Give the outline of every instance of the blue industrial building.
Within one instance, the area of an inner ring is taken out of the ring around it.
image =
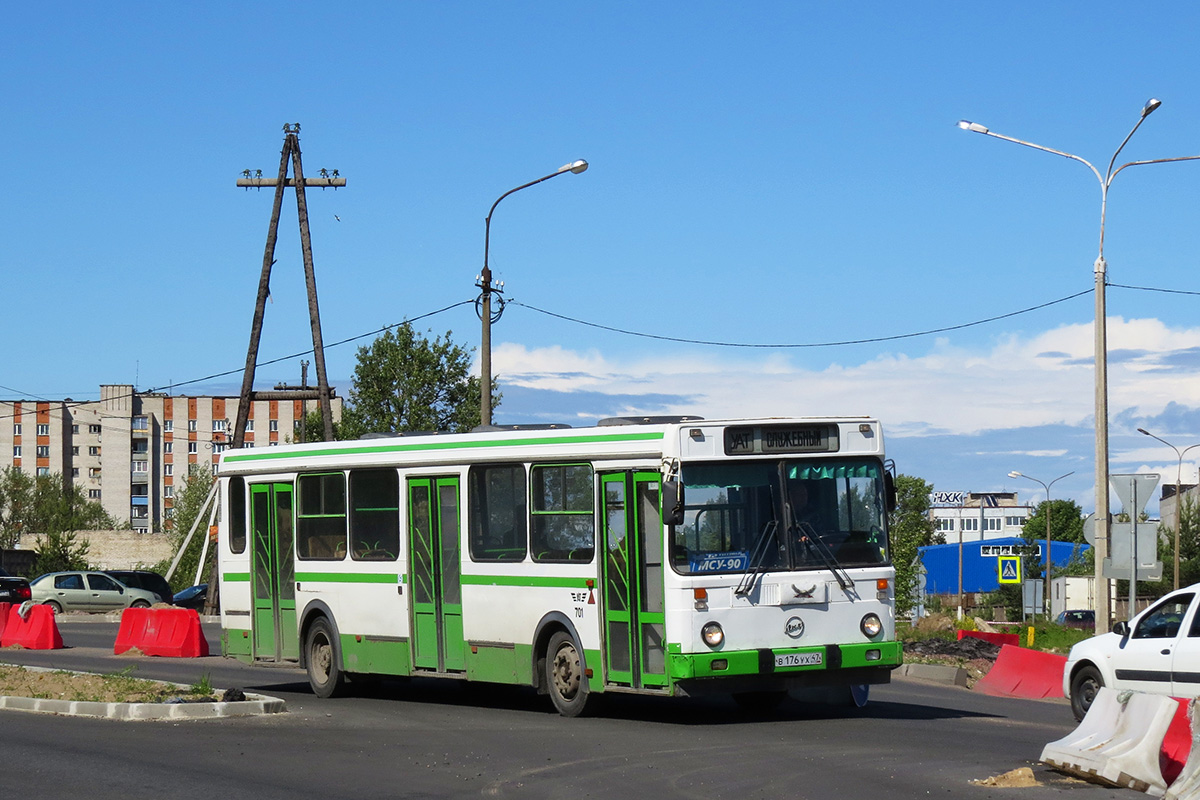
[[[983,593],[996,591],[999,587],[999,555],[1013,555],[1013,548],[1031,544],[1018,536],[962,543],[962,592],[967,593]],[[959,590],[959,544],[955,542],[941,545],[933,545],[919,548],[919,557],[924,573],[924,594],[929,595],[957,594]],[[1089,545],[1067,542],[1051,541],[1052,562],[1056,568],[1063,568],[1089,549]],[[1027,557],[1026,562],[1035,559],[1039,565],[1045,565],[1044,540],[1038,540],[1036,557]],[[1028,577],[1030,571],[1027,566],[1021,576]]]

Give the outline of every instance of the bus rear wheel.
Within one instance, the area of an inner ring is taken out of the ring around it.
[[[331,624],[324,618],[319,618],[313,622],[307,634],[305,647],[307,675],[314,694],[321,698],[333,697],[342,693],[345,683],[345,676],[338,665]]]
[[[556,709],[562,716],[575,717],[582,714],[588,699],[588,691],[582,670],[580,654],[572,637],[564,631],[559,631],[552,636],[547,646],[545,657],[545,679],[547,690]]]

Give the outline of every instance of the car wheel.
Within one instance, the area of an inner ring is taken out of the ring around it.
[[[309,629],[306,639],[306,665],[309,681],[314,693],[322,699],[340,695],[345,689],[345,676],[337,662],[337,653],[330,623],[323,616],[314,621]]]
[[[545,680],[548,691],[555,707],[563,717],[576,717],[582,714],[587,703],[589,694],[586,679],[582,672],[580,655],[571,636],[562,630],[552,636],[547,646],[545,656]]]
[[[131,605],[132,608],[149,608],[150,604],[144,600],[138,600],[134,601]]]
[[[1076,720],[1081,722],[1104,684],[1102,676],[1094,666],[1088,665],[1077,670],[1071,680],[1070,688],[1072,710]]]
[[[63,612],[63,608],[58,602],[54,601],[47,601],[45,605],[49,606],[55,615],[62,614]]]

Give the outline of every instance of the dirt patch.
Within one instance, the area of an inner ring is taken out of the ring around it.
[[[1005,788],[1027,788],[1041,785],[1035,777],[1031,768],[1027,767],[1022,767],[1003,774],[980,780],[970,781],[975,785]]]
[[[190,688],[185,688],[150,680],[134,678],[125,673],[101,675],[60,671],[39,671],[17,666],[0,665],[0,695],[74,701],[154,703],[177,702],[215,702],[221,700],[204,681]]]
[[[1000,646],[983,640],[971,637],[965,637],[960,640],[950,640],[939,638],[932,638],[915,641],[904,642],[903,647],[905,663],[923,663],[959,667],[965,670],[968,676],[968,689],[972,686],[990,670],[1000,650]]]

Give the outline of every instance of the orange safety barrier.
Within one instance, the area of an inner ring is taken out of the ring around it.
[[[11,605],[3,633],[0,637],[0,647],[19,646],[28,649],[50,650],[63,648],[64,644],[56,623],[53,609],[46,605],[34,605],[30,607],[28,617],[21,618],[18,605]]]
[[[1033,698],[1063,697],[1062,681],[1067,657],[1005,644],[989,672],[975,684],[974,690],[987,695]]]
[[[2,640],[4,631],[6,627],[9,611],[12,604],[7,602],[0,603],[0,640]]]
[[[1177,710],[1164,737],[1159,756],[1160,769],[1165,782],[1169,786],[1174,783],[1181,773],[1192,749],[1193,737],[1188,711],[1189,699],[1174,698],[1178,704]]]
[[[1016,634],[993,632],[958,630],[957,635],[958,640],[969,637],[976,638],[998,645],[1007,645],[1020,646],[1020,636]]]
[[[120,627],[114,646],[114,654],[120,654],[135,648],[145,655],[156,656],[191,658],[209,655],[208,643],[202,631],[198,612],[192,609],[174,608],[127,608],[122,614]]]

